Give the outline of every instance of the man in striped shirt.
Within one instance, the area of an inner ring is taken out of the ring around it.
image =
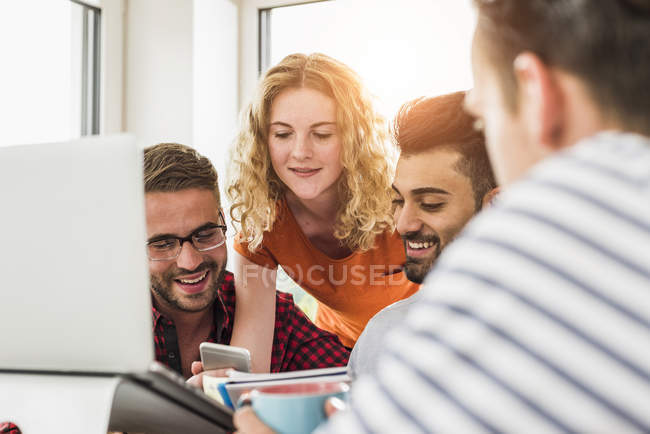
[[[350,409],[334,416],[322,432],[650,432],[650,137],[650,2],[646,0],[474,0],[479,12],[472,53],[475,86],[466,106],[483,121],[490,155],[498,182],[505,188],[497,204],[470,223],[461,237],[445,251],[424,284],[424,297],[409,313],[404,325],[389,335],[374,376],[360,379],[353,388]],[[253,423],[246,412],[237,415],[237,423]]]

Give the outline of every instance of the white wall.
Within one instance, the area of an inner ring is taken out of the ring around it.
[[[102,55],[100,100],[101,100],[100,115],[100,134],[112,134],[122,132],[125,116],[123,98],[125,94],[124,87],[124,28],[124,20],[126,11],[125,0],[102,0],[99,5],[102,9],[101,39],[102,43],[101,51]]]
[[[144,146],[164,141],[174,141],[193,146],[212,160],[221,176],[225,173],[226,154],[234,135],[237,123],[238,101],[237,89],[238,75],[237,30],[238,12],[236,0],[126,0],[124,103],[124,130],[135,134],[139,142]]]
[[[135,134],[139,143],[145,146],[164,141],[173,141],[190,144],[192,140],[193,90],[193,29],[193,2],[186,0],[128,0],[126,12],[125,79],[125,115],[124,130]]]
[[[227,151],[235,135],[237,123],[238,99],[237,83],[238,79],[237,25],[238,11],[236,2],[231,0],[194,0],[194,17],[193,36],[194,40],[193,73],[193,138],[192,145],[211,160],[215,166],[221,178],[222,198],[226,198],[223,192],[227,155]]]

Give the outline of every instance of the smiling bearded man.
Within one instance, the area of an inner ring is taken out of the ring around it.
[[[393,185],[394,195],[393,203],[397,229],[403,240],[407,258],[405,269],[408,279],[417,283],[421,283],[442,251],[461,231],[465,225],[481,208],[492,200],[497,193],[496,184],[487,154],[483,134],[473,129],[474,119],[463,111],[464,91],[432,98],[422,98],[405,104],[396,117],[393,128],[395,141],[401,152]]]
[[[498,191],[487,154],[483,134],[473,129],[474,119],[463,110],[465,91],[432,98],[420,98],[403,105],[393,123],[393,138],[401,152],[393,184],[393,205],[396,228],[403,240],[406,254],[405,275],[411,282],[422,283],[443,249],[451,243],[471,218],[494,198]],[[350,373],[354,376],[373,371],[385,335],[402,321],[411,305],[421,298],[421,293],[417,292],[407,299],[399,301],[383,309],[372,318],[353,349],[348,366]]]

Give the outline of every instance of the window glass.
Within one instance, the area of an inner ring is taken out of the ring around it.
[[[265,33],[269,36],[270,63],[267,67],[278,62],[288,54],[296,52],[321,52],[343,61],[359,73],[368,87],[378,98],[382,112],[391,120],[401,104],[418,96],[430,96],[471,88],[470,47],[475,16],[469,1],[425,0],[333,0],[292,6],[273,8],[270,17],[269,30]]]
[[[0,145],[56,141],[79,137],[81,133],[82,107],[83,18],[85,7],[67,0],[11,0],[0,2],[0,50],[3,66],[0,70],[0,117],[2,124],[0,131]]]

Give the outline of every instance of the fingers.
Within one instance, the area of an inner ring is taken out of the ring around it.
[[[222,368],[210,370],[204,372],[204,368],[202,362],[198,361],[193,361],[191,365],[191,372],[194,376],[198,375],[203,372],[207,375],[217,377],[229,377],[229,372],[233,370],[233,368]]]
[[[191,372],[193,375],[197,375],[203,371],[203,366],[201,361],[193,361],[191,365]]]
[[[227,368],[205,371],[202,370],[202,366],[201,362],[193,362],[191,369],[194,375],[185,381],[188,383],[203,390],[203,376],[220,377],[229,377],[232,370],[232,368]],[[196,363],[200,364],[200,368],[195,372],[194,368]]]
[[[257,417],[252,408],[247,406],[236,411],[233,417],[234,424],[237,430],[236,433],[243,434],[271,434],[274,432]]]
[[[214,377],[229,377],[231,372],[234,370],[231,368],[221,368],[223,369],[218,369],[206,371],[205,370],[204,375]]]
[[[345,402],[339,398],[335,397],[331,397],[326,400],[325,405],[325,413],[329,418],[338,411],[345,410],[347,406]]]
[[[186,380],[186,383],[190,384],[200,389],[203,389],[203,377],[204,373],[200,373],[198,374],[193,376]]]

